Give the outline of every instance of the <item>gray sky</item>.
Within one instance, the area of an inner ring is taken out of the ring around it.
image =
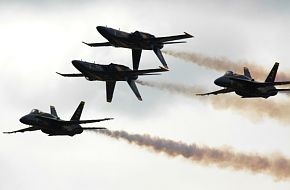
[[[131,50],[110,47],[92,48],[83,45],[80,41],[95,42],[102,42],[106,40],[95,30],[97,25],[104,25],[130,32],[137,30],[151,33],[157,36],[180,34],[185,31],[195,36],[185,44],[168,45],[163,49],[200,53],[213,57],[226,57],[234,61],[249,61],[270,69],[275,61],[280,61],[280,70],[290,71],[290,23],[290,6],[288,1],[246,1],[240,2],[226,1],[62,1],[0,1],[0,61],[1,67],[0,84],[2,91],[0,98],[2,107],[1,131],[15,130],[25,127],[17,120],[34,108],[49,112],[49,105],[55,105],[60,117],[66,119],[70,118],[81,99],[86,101],[82,119],[112,117],[116,120],[95,124],[93,126],[102,126],[115,130],[124,130],[132,133],[149,134],[187,143],[195,143],[212,147],[228,146],[239,152],[256,152],[260,154],[278,153],[290,158],[290,124],[266,117],[259,120],[249,119],[235,109],[217,109],[207,102],[160,90],[139,85],[139,89],[144,101],[140,103],[131,91],[126,83],[119,82],[116,87],[113,102],[109,104],[105,102],[105,84],[101,82],[89,82],[84,79],[68,79],[55,75],[56,71],[67,73],[76,71],[70,60],[79,59],[105,64],[112,62],[131,66]],[[163,154],[157,154],[140,147],[92,133],[86,133],[73,137],[49,137],[39,132],[9,135],[0,134],[0,189],[127,189],[203,189],[207,190],[220,189],[290,189],[289,181],[277,181],[267,174],[255,174],[245,171],[236,171],[226,168],[222,169],[214,166],[203,166],[180,157],[171,158]],[[212,81],[221,74],[166,55],[165,56],[171,71],[160,76],[144,77],[143,80],[170,82],[192,86],[203,86],[210,90],[218,89]],[[140,67],[144,69],[157,67],[161,64],[152,51],[143,51]],[[286,102],[288,97],[282,94],[267,100],[272,101]],[[246,105],[252,100],[244,100]]]

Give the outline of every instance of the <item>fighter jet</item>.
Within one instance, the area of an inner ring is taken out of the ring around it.
[[[232,72],[233,71],[227,71],[224,76],[218,78],[213,82],[217,85],[224,88],[220,90],[203,94],[196,94],[201,96],[214,94],[212,95],[214,95],[234,92],[243,98],[256,98],[258,97],[267,99],[268,97],[277,95],[278,92],[285,91],[290,91],[290,89],[278,89],[274,86],[279,85],[285,85],[290,84],[290,81],[275,82],[276,75],[279,65],[280,64],[276,62],[273,67],[266,79],[265,82],[258,82],[256,81],[252,78],[248,68],[244,67],[244,74],[242,75],[237,74]]]
[[[173,42],[172,41],[184,39],[188,38],[192,38],[193,36],[185,32],[185,34],[181,35],[162,37],[156,37],[151,34],[138,31],[131,33],[124,32],[119,30],[102,26],[97,26],[96,28],[101,35],[108,40],[108,42],[100,43],[90,43],[82,42],[85,44],[92,47],[106,46],[110,46],[127,48],[132,49],[133,70],[138,70],[141,56],[142,50],[153,50],[165,68],[169,68],[168,67],[165,60],[161,52],[161,50],[165,44],[185,43],[185,41],[181,41]]]
[[[64,135],[73,136],[77,134],[81,134],[84,130],[105,129],[107,128],[99,127],[90,127],[92,128],[81,127],[80,124],[99,122],[101,121],[110,120],[114,118],[109,118],[90,120],[80,120],[83,108],[85,103],[82,100],[73,115],[69,121],[63,120],[58,117],[56,110],[54,106],[50,106],[50,113],[41,112],[41,111],[37,109],[33,109],[30,113],[20,118],[20,122],[27,125],[31,125],[31,127],[26,128],[10,132],[3,132],[7,134],[20,132],[33,131],[41,130],[44,133],[48,134],[48,136],[59,136]]]
[[[99,81],[106,81],[106,85],[107,103],[112,101],[116,81],[127,81],[127,82],[138,99],[138,100],[143,101],[135,83],[139,75],[159,75],[153,73],[160,72],[164,72],[169,70],[161,67],[158,69],[136,70],[131,70],[130,68],[123,65],[114,64],[112,63],[108,65],[104,65],[86,62],[85,61],[73,60],[72,65],[82,73],[76,74],[68,74],[56,73],[65,77],[85,77],[87,80],[92,81],[98,80]]]

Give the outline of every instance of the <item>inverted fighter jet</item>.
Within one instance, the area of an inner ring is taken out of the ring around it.
[[[96,28],[101,35],[108,40],[108,42],[100,43],[90,43],[82,42],[85,44],[92,47],[109,46],[120,47],[132,49],[133,70],[138,70],[141,56],[142,50],[153,50],[165,68],[169,68],[168,67],[165,60],[161,52],[161,50],[165,44],[185,43],[185,41],[181,41],[173,42],[172,41],[184,39],[188,38],[192,38],[193,36],[185,32],[185,34],[181,35],[162,37],[156,37],[148,33],[136,31],[132,33],[129,33],[114,29],[102,26],[97,26]]]
[[[130,68],[123,65],[114,64],[112,63],[108,65],[104,65],[86,62],[85,61],[73,60],[72,65],[82,73],[76,74],[68,74],[56,73],[65,77],[85,77],[87,80],[92,81],[98,80],[99,81],[106,81],[106,85],[107,103],[112,101],[116,81],[127,81],[127,82],[138,99],[138,100],[143,101],[135,83],[139,75],[157,75],[153,73],[160,72],[164,72],[169,70],[161,67],[158,69],[136,70],[131,70]]]
[[[85,103],[82,100],[73,115],[69,121],[63,120],[59,118],[56,111],[54,106],[50,106],[50,113],[48,113],[42,112],[37,109],[33,109],[30,113],[20,118],[20,122],[27,125],[31,125],[31,127],[26,128],[10,132],[3,132],[7,134],[21,132],[41,130],[42,132],[47,134],[50,136],[57,136],[64,135],[73,136],[77,134],[81,134],[84,130],[105,129],[107,128],[99,127],[90,127],[92,128],[81,127],[80,124],[99,122],[101,121],[110,120],[114,118],[109,118],[90,120],[80,120],[83,108]]]
[[[274,86],[279,85],[285,85],[290,84],[290,81],[275,82],[276,75],[279,65],[280,64],[276,62],[273,67],[266,79],[265,82],[258,82],[256,81],[252,78],[248,68],[244,67],[244,74],[242,75],[237,74],[232,72],[233,71],[227,71],[224,76],[217,78],[214,82],[215,84],[224,88],[220,90],[208,93],[202,94],[196,94],[201,96],[214,94],[212,95],[214,95],[234,92],[243,98],[254,98],[258,97],[265,98],[265,99],[271,96],[275,96],[278,92],[285,91],[290,91],[290,89],[278,89]]]

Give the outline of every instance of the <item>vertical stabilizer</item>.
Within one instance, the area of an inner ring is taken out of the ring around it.
[[[127,81],[130,87],[138,99],[138,100],[142,101],[142,99],[137,87],[135,81],[133,80],[129,80]]]
[[[153,50],[158,58],[160,60],[164,67],[168,69],[168,67],[164,58],[160,49],[158,48],[153,48]]]
[[[249,69],[246,67],[244,67],[244,75],[251,79],[252,79]]]
[[[280,63],[276,62],[275,63],[269,74],[266,79],[265,82],[274,82],[276,77],[277,69],[278,71],[279,64]]]
[[[85,102],[81,101],[79,105],[71,118],[71,120],[78,120],[76,121],[80,120],[80,119],[82,112]]]
[[[51,114],[52,115],[58,118],[59,118],[57,114],[56,110],[54,106],[50,106],[50,110]]]
[[[115,87],[116,81],[106,81],[106,92],[107,102],[111,102],[112,100]]]

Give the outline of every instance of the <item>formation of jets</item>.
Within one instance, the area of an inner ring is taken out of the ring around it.
[[[90,43],[82,42],[85,44],[92,47],[110,46],[127,48],[132,49],[132,54],[133,70],[126,66],[112,63],[106,65],[91,63],[85,61],[73,60],[71,64],[81,73],[68,74],[56,73],[64,77],[83,77],[90,81],[106,81],[106,98],[107,102],[112,102],[116,81],[126,81],[140,102],[142,99],[135,82],[139,76],[150,75],[159,75],[160,73],[169,71],[168,66],[160,50],[167,44],[185,43],[185,41],[175,41],[194,37],[186,32],[181,35],[168,36],[164,37],[156,37],[151,34],[138,31],[130,33],[102,26],[95,27],[101,35],[109,41],[101,43]],[[92,128],[83,127],[79,124],[94,123],[114,119],[110,118],[87,120],[80,120],[83,108],[85,103],[82,100],[70,120],[61,120],[58,116],[54,106],[50,106],[50,113],[45,113],[38,110],[34,109],[28,114],[20,118],[20,122],[31,127],[9,132],[3,132],[8,134],[22,132],[40,130],[50,136],[55,136],[64,135],[73,136],[81,133],[85,130],[107,129],[102,127],[90,127]],[[214,81],[215,84],[223,88],[223,89],[208,93],[196,94],[201,96],[222,94],[234,92],[243,98],[255,98],[259,97],[266,98],[273,96],[282,91],[290,91],[290,89],[278,89],[274,86],[290,84],[290,81],[275,82],[277,71],[280,63],[275,63],[267,78],[264,82],[257,82],[252,78],[248,68],[244,67],[244,75],[237,74],[229,70],[225,74]],[[139,66],[142,50],[153,50],[163,66],[158,68],[152,69],[139,70]]]

